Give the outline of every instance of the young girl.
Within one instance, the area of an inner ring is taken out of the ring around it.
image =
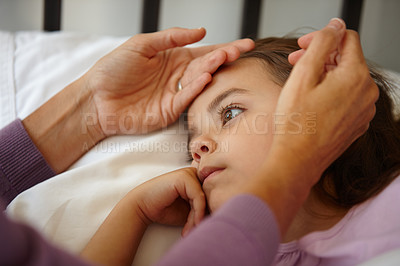
[[[387,81],[375,71],[370,72],[380,90],[380,97],[376,104],[376,114],[367,132],[348,148],[324,173],[290,226],[276,257],[276,265],[314,265],[318,264],[353,265],[394,247],[400,247],[400,213],[395,202],[399,202],[400,182],[398,176],[400,168],[400,127],[392,112],[392,102],[389,96],[390,87]],[[232,185],[239,182],[246,182],[246,176],[251,176],[261,164],[267,153],[274,134],[313,134],[315,123],[329,123],[329,121],[320,121],[317,114],[310,113],[278,114],[273,113],[282,87],[289,76],[292,67],[288,60],[289,54],[299,49],[296,39],[282,38],[267,38],[256,42],[256,48],[242,56],[240,60],[219,70],[209,88],[199,96],[189,109],[189,124],[193,161],[192,165],[196,167],[211,211],[217,209]],[[280,126],[283,121],[293,124],[292,132],[280,132]],[[299,128],[297,121],[307,119],[306,128]],[[227,151],[219,151],[222,147],[228,147]]]
[[[177,184],[176,180],[189,180],[190,189],[184,193],[201,195],[196,178],[200,180],[210,212],[217,210],[231,195],[230,191],[236,186],[247,183],[246,177],[256,175],[266,158],[274,136],[280,134],[291,134],[299,136],[314,134],[318,124],[329,124],[329,121],[319,120],[318,114],[310,112],[282,113],[274,112],[282,88],[290,74],[292,67],[288,60],[289,54],[299,49],[296,39],[280,38],[267,38],[256,42],[256,49],[245,54],[237,61],[219,69],[212,82],[193,103],[188,111],[189,143],[194,168],[182,169],[154,179],[131,191],[111,215],[130,209],[137,210],[130,219],[139,221],[133,227],[131,222],[121,221],[112,234],[128,234],[125,228],[135,231],[131,235],[141,235],[148,223],[155,222],[174,224],[182,224],[188,219],[183,231],[184,235],[202,219],[205,206],[200,196],[191,202],[191,209],[178,216],[177,210],[188,207],[171,195],[171,202],[165,199],[163,214],[155,206],[160,204],[157,200],[162,197],[154,196],[154,202],[142,200],[149,197],[150,190],[153,195],[161,195],[168,184]],[[370,71],[379,88],[381,96],[376,104],[376,114],[367,132],[348,148],[345,153],[326,170],[297,215],[283,239],[275,263],[279,265],[354,265],[393,248],[400,247],[400,213],[396,204],[400,199],[400,179],[396,178],[400,168],[400,128],[392,113],[392,102],[388,95],[390,87],[378,72]],[[125,237],[127,247],[125,256],[130,262],[140,240]],[[96,234],[83,255],[89,258],[93,256],[87,250],[98,241]],[[296,154],[303,157],[308,154]]]
[[[325,171],[320,180],[315,186],[284,237],[276,258],[276,265],[354,265],[385,251],[400,246],[400,213],[396,203],[400,200],[400,180],[398,176],[400,168],[400,127],[392,112],[393,107],[391,99],[388,95],[391,89],[388,82],[376,71],[371,70],[371,75],[379,87],[380,97],[376,104],[376,114],[367,132],[356,141]],[[189,109],[189,127],[193,161],[192,165],[198,169],[198,175],[204,191],[211,211],[219,208],[231,186],[240,182],[246,182],[246,176],[251,176],[260,166],[267,153],[274,135],[283,133],[296,134],[313,134],[317,123],[330,123],[318,119],[318,114],[311,113],[273,114],[280,91],[290,74],[292,66],[288,61],[289,54],[299,49],[297,39],[283,38],[267,38],[256,42],[256,48],[242,56],[238,61],[219,70],[212,83],[195,101]],[[292,131],[281,132],[280,127],[283,122],[292,124]],[[300,120],[306,120],[306,128],[298,127]],[[221,147],[228,147],[224,152]]]

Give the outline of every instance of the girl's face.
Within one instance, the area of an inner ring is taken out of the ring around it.
[[[192,165],[197,168],[197,173],[208,201],[210,211],[216,210],[227,198],[227,193],[233,184],[237,185],[246,181],[246,177],[254,175],[263,162],[269,150],[272,141],[274,129],[274,112],[281,88],[271,80],[265,68],[260,63],[253,59],[243,59],[221,69],[213,78],[212,82],[196,99],[188,110],[189,146],[193,160]]]

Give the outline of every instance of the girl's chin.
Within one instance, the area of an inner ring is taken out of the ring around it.
[[[215,192],[207,196],[207,192],[206,195],[208,207],[210,213],[214,212],[220,208],[226,201],[223,200],[223,196],[221,195],[217,195],[217,193]]]

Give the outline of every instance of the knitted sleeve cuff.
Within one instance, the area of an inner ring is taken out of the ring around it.
[[[55,175],[55,173],[48,164],[29,136],[24,127],[21,120],[17,119],[4,128],[0,132],[0,191],[2,199],[8,204],[20,193],[41,182]]]

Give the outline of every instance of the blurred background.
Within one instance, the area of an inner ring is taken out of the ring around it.
[[[240,38],[241,34],[241,23],[244,5],[244,0],[160,0],[158,28],[160,30],[176,26],[193,28],[205,27],[208,33],[202,43],[216,43],[225,42]],[[145,0],[62,0],[61,30],[113,36],[129,36],[142,32],[142,12]],[[359,29],[365,56],[384,68],[400,72],[400,0],[363,0]],[[259,11],[260,16],[257,37],[282,36],[292,31],[307,32],[311,29],[320,29],[333,17],[340,17],[343,5],[342,0],[261,0]],[[0,30],[7,31],[38,31],[43,30],[44,0],[0,0]]]

